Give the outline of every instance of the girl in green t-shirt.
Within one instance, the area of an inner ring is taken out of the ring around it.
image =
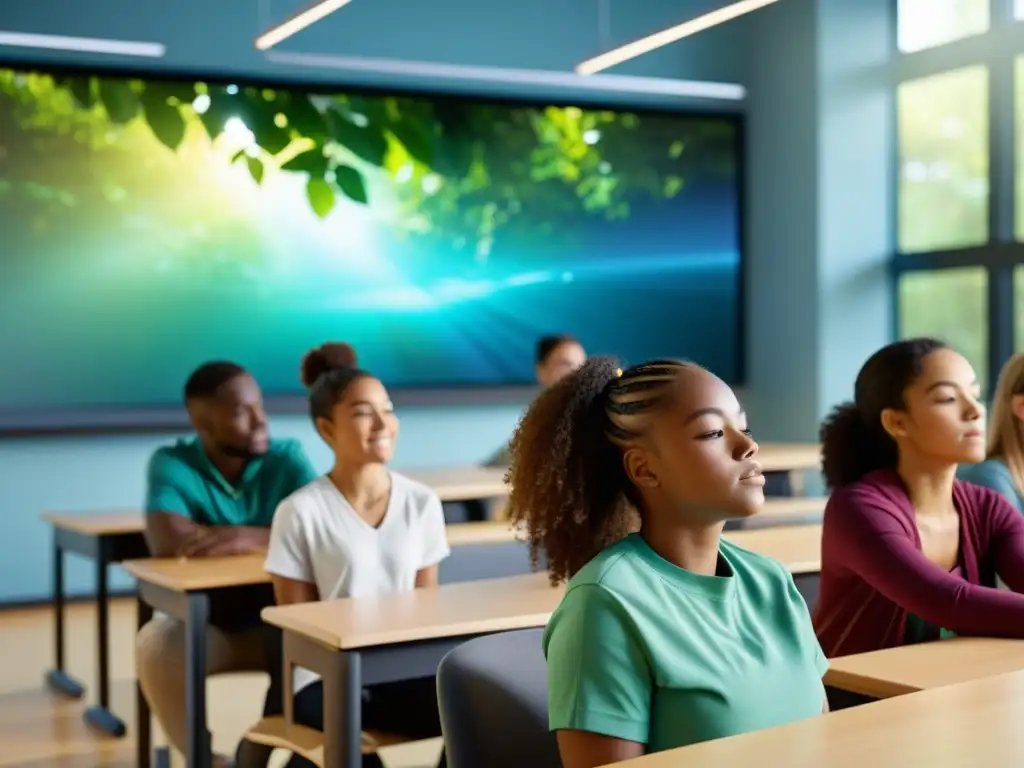
[[[564,768],[590,768],[658,751],[786,723],[819,714],[825,708],[822,678],[827,665],[812,629],[806,606],[790,575],[778,562],[737,546],[720,537],[726,520],[754,516],[764,504],[764,479],[745,415],[729,386],[697,364],[662,359],[622,370],[612,358],[597,358],[542,393],[525,414],[511,442],[511,517],[526,525],[533,553],[545,553],[553,583],[568,581],[566,596],[548,624],[543,643],[548,665],[550,729],[556,731]]]

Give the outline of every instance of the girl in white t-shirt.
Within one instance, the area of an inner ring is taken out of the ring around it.
[[[276,508],[265,567],[272,577],[276,601],[285,604],[406,591],[438,585],[438,565],[449,553],[441,501],[432,489],[387,469],[400,427],[385,386],[375,377],[355,367],[355,352],[347,344],[326,344],[308,353],[302,363],[302,379],[310,391],[310,409],[317,431],[334,452],[335,462],[332,471],[288,497]],[[362,727],[421,739],[440,736],[435,680],[431,678],[378,685],[363,690]],[[323,730],[322,685],[315,674],[301,669],[296,671],[294,713],[297,722]],[[381,766],[377,756],[367,756],[363,766]],[[289,766],[306,765],[306,761],[295,756]]]

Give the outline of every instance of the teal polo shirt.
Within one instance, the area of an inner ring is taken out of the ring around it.
[[[269,527],[278,504],[290,494],[316,479],[317,475],[299,442],[295,440],[271,440],[267,453],[250,461],[237,485],[229,484],[208,458],[197,439],[181,439],[173,445],[159,448],[150,459],[147,475],[146,513],[158,512],[182,515],[201,525],[212,526],[248,526]]]

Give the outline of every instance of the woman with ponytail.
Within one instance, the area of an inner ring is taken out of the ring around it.
[[[533,554],[545,553],[553,583],[569,581],[565,597],[547,625],[543,644],[548,666],[550,728],[556,732],[564,768],[592,768],[653,752],[799,720],[823,711],[822,677],[827,665],[813,632],[806,606],[784,566],[720,538],[726,519],[754,516],[764,504],[764,480],[746,418],[731,388],[700,366],[673,360],[658,360],[622,370],[613,359],[601,356],[544,390],[528,409],[511,441],[510,514],[514,522],[525,525]]]
[[[1024,594],[1024,561],[1024,520],[1004,498],[988,489],[956,480],[957,464],[978,462],[985,458],[984,410],[975,373],[966,359],[937,340],[921,338],[892,343],[871,356],[857,375],[854,401],[837,407],[822,425],[823,470],[832,493],[824,515],[821,585],[814,621],[820,643],[829,658],[941,638],[953,634],[1024,638]],[[996,576],[1000,576],[1014,592],[996,590]]]
[[[441,502],[433,489],[387,469],[398,435],[398,420],[383,382],[356,366],[355,350],[346,343],[327,343],[307,353],[302,365],[302,380],[309,389],[310,413],[317,432],[334,452],[334,465],[329,473],[286,498],[277,509],[273,521],[265,568],[270,573],[278,605],[409,591],[438,585],[438,565],[449,553]],[[362,699],[362,727],[420,739],[441,736],[434,677],[375,685],[364,689]],[[324,730],[323,687],[316,674],[297,668],[294,681],[294,715],[297,723]],[[294,755],[288,768],[313,768],[309,760]],[[383,766],[377,755],[366,755],[363,766]]]

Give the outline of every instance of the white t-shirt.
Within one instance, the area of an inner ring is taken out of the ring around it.
[[[287,497],[278,506],[273,519],[265,568],[270,574],[314,584],[321,600],[348,597],[361,597],[414,590],[417,571],[437,564],[450,554],[440,498],[430,487],[391,471],[391,491],[386,513],[376,529],[362,519],[328,477],[321,477]],[[293,686],[296,691],[318,679],[313,672],[297,669]]]

